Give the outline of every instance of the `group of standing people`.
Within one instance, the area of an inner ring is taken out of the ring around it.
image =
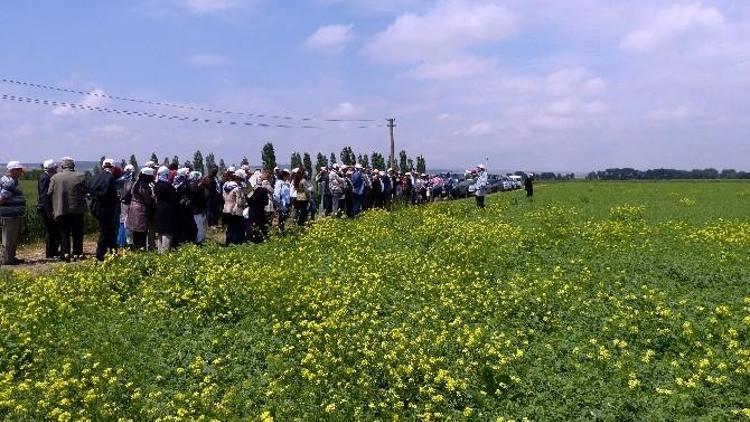
[[[131,165],[117,167],[112,159],[103,160],[100,168],[89,181],[76,167],[75,159],[66,156],[59,162],[46,160],[38,184],[38,204],[36,210],[45,226],[45,256],[69,262],[83,259],[84,217],[88,209],[96,220],[99,231],[95,258],[102,261],[107,253],[122,248],[166,252],[182,244],[205,242],[208,226],[225,225],[225,244],[260,243],[268,239],[270,228],[275,224],[282,233],[291,217],[301,228],[314,219],[319,209],[322,216],[354,218],[368,208],[389,208],[394,201],[421,204],[440,198],[453,199],[454,179],[411,172],[400,173],[392,169],[382,170],[366,168],[359,164],[321,167],[314,178],[303,169],[250,170],[249,166],[230,167],[221,175],[213,167],[206,176],[187,167],[162,166],[150,161],[138,171]],[[19,161],[8,162],[6,175],[0,178],[0,221],[2,225],[3,265],[14,265],[24,262],[15,256],[27,203],[18,183],[24,170]],[[485,167],[480,164],[471,173],[471,190],[478,207],[483,208],[489,185]],[[525,182],[528,196],[533,195],[533,179],[529,176]]]

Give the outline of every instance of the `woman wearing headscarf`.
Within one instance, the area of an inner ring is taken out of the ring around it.
[[[173,183],[178,201],[178,229],[175,239],[175,246],[185,243],[195,243],[197,238],[197,228],[194,217],[194,211],[195,209],[193,192],[189,184],[189,178],[190,170],[187,168],[179,168],[176,173]]]
[[[299,171],[293,175],[292,183],[296,191],[296,199],[294,203],[294,206],[297,213],[297,222],[298,226],[304,226],[308,216],[309,202],[312,190],[312,187],[305,177],[303,171]]]
[[[328,175],[329,181],[328,185],[331,193],[331,213],[334,217],[338,216],[342,200],[344,196],[344,188],[345,182],[339,173],[338,166],[334,165]]]
[[[154,187],[154,194],[156,202],[156,231],[158,236],[157,247],[159,253],[163,254],[169,251],[179,231],[178,214],[179,202],[175,188],[170,180],[170,169],[162,165],[157,172],[157,181]]]
[[[154,171],[151,167],[143,167],[137,180],[126,194],[124,198],[128,204],[126,208],[126,214],[125,225],[126,229],[132,232],[133,240],[133,248],[140,250],[145,250],[147,246],[147,233],[149,228],[153,223],[155,215],[155,202],[153,193]]]
[[[278,211],[278,223],[279,229],[282,233],[285,228],[285,223],[290,214],[291,197],[290,190],[291,188],[289,180],[290,176],[288,172],[284,171],[281,171],[275,185],[274,189],[273,198]]]
[[[248,194],[247,204],[249,225],[248,228],[248,240],[256,244],[264,242],[268,238],[269,222],[268,215],[266,210],[272,195],[268,188],[270,186],[267,174],[263,174],[256,182],[255,188]]]
[[[241,244],[245,242],[245,227],[243,215],[246,207],[245,186],[245,171],[241,169],[233,173],[230,179],[223,184],[223,192],[224,206],[223,211],[227,227],[226,232],[226,245]]]

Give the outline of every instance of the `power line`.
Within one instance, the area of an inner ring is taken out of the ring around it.
[[[256,118],[282,120],[290,121],[293,120],[327,122],[331,123],[344,122],[353,122],[360,123],[377,122],[377,119],[326,119],[311,117],[295,117],[264,113],[252,113],[217,109],[198,106],[193,106],[162,101],[146,100],[113,95],[97,92],[76,90],[48,85],[5,78],[1,78],[0,82],[53,91],[71,93],[88,96],[137,103],[194,111],[198,111],[229,115],[239,115]]]
[[[265,128],[300,129],[314,129],[325,130],[330,128],[308,125],[271,124],[267,123],[217,119],[210,119],[188,116],[119,109],[53,100],[36,98],[6,94],[1,94],[0,100],[56,107],[60,107],[105,113],[109,113],[134,117],[139,117],[181,121],[206,124],[216,124],[230,126],[261,127]],[[379,128],[386,127],[383,125],[359,125],[354,128],[360,129]]]

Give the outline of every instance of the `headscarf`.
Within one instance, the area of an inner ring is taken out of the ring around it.
[[[161,166],[157,171],[157,175],[158,181],[160,181],[169,182],[169,178],[170,174],[169,169],[165,166]]]
[[[187,168],[182,168],[177,170],[173,181],[173,186],[177,189],[181,187],[188,179],[189,173],[189,169]]]

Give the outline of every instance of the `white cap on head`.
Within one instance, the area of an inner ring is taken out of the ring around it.
[[[127,164],[124,169],[124,171],[129,172],[127,171],[131,172],[135,170],[135,167],[131,164]]]
[[[357,163],[356,165],[355,163],[355,169],[361,169],[363,168],[361,164]]]
[[[148,176],[153,176],[155,171],[152,167],[148,166],[146,166],[141,169],[141,174]]]
[[[112,159],[104,159],[102,163],[102,168],[110,168],[114,167],[114,160]]]
[[[160,166],[162,167],[159,167],[156,173],[159,177],[160,176],[164,174],[168,174],[169,172],[169,168],[165,166]]]
[[[227,172],[231,172],[232,173],[236,171],[236,168],[233,166],[231,166],[227,168]]]
[[[321,171],[326,170],[327,170],[327,167],[323,166],[321,166],[320,169]]]
[[[179,176],[181,176],[185,177],[189,175],[190,171],[190,169],[185,167],[183,168],[178,169],[176,174]]]
[[[294,168],[293,170],[292,168],[292,173],[296,173],[299,172],[300,169],[298,168]]]
[[[57,168],[57,164],[53,159],[49,159],[45,161],[44,160],[43,167],[44,169],[48,169]]]
[[[156,166],[156,162],[152,161],[148,161],[144,166],[145,167],[152,167]]]
[[[9,170],[24,169],[23,165],[18,161],[11,161],[9,162],[8,162],[6,167],[8,171]]]
[[[239,169],[234,172],[234,176],[238,178],[242,179],[246,178],[246,173],[243,169]]]

